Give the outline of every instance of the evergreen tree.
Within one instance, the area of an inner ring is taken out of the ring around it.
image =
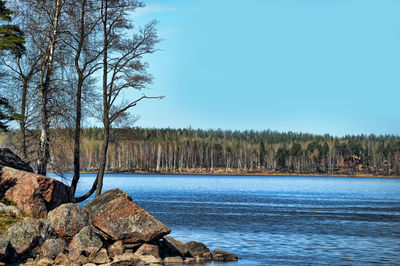
[[[0,24],[1,22],[0,29],[0,51],[9,51],[16,56],[20,57],[25,50],[24,43],[25,43],[24,34],[17,25],[12,25],[8,24],[12,21],[11,15],[14,13],[6,7],[5,1],[0,0]]]

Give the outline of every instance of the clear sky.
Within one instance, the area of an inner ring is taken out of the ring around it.
[[[147,7],[138,11],[134,16],[136,22],[140,24],[151,19],[159,20],[159,35],[163,40],[159,45],[160,51],[148,58],[150,72],[155,79],[147,95],[167,95],[164,100],[142,102],[133,110],[140,118],[136,125],[141,127],[202,128],[243,130],[247,129],[303,132],[321,134],[327,133],[340,136],[348,134],[400,134],[400,1],[396,0],[195,0],[145,0]]]

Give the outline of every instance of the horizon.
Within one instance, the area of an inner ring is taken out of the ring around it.
[[[149,71],[154,77],[154,83],[146,93],[150,95],[167,95],[164,100],[142,102],[132,112],[140,117],[135,126],[153,128],[195,128],[231,130],[270,130],[280,132],[304,132],[317,135],[327,134],[339,137],[349,135],[398,135],[400,111],[397,107],[400,83],[398,76],[400,71],[400,18],[395,12],[400,6],[400,2],[386,1],[326,1],[319,3],[312,1],[299,2],[293,1],[262,1],[252,0],[245,3],[238,1],[159,1],[151,0],[145,2],[147,6],[133,14],[134,23],[141,25],[152,19],[158,20],[159,37],[164,40],[157,47],[161,50],[145,59],[149,62]]]

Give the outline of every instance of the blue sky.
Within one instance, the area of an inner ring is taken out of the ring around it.
[[[400,134],[400,111],[399,107],[400,89],[400,1],[393,0],[174,0],[146,1],[146,8],[137,11],[134,17],[136,23],[140,24],[152,19],[158,20],[159,35],[163,40],[159,45],[160,51],[148,58],[150,72],[155,78],[147,95],[167,95],[164,100],[142,102],[133,110],[140,118],[136,125],[141,127],[202,128],[243,130],[247,129],[303,132],[319,134],[327,133],[340,136],[348,134]]]

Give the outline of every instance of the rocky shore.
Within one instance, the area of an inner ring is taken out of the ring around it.
[[[135,203],[128,194],[118,189],[109,190],[91,201],[84,207],[70,202],[69,187],[54,179],[34,174],[26,165],[19,170],[8,166],[4,159],[0,159],[1,174],[0,181],[0,195],[2,199],[0,206],[0,264],[7,265],[124,265],[167,265],[204,264],[211,261],[220,262],[237,261],[238,257],[231,253],[217,249],[212,252],[202,243],[194,241],[183,243],[169,236],[170,229],[165,225]],[[12,167],[19,167],[20,162],[15,163],[18,159],[9,154],[13,159]]]

